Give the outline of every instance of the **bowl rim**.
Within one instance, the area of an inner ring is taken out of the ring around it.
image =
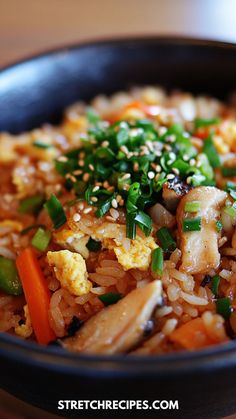
[[[147,376],[167,376],[192,373],[208,373],[213,370],[218,370],[236,367],[236,340],[224,344],[216,345],[200,350],[191,352],[185,351],[154,355],[105,355],[77,354],[52,346],[43,346],[30,341],[26,341],[5,332],[0,332],[0,358],[26,365],[36,366],[45,370],[54,370],[73,375],[96,376],[102,373],[104,377],[121,377],[129,375],[133,377]],[[236,43],[191,37],[152,35],[148,34],[133,36],[105,37],[97,39],[85,40],[48,49],[48,50],[27,56],[20,60],[13,61],[0,68],[0,79],[8,69],[16,71],[18,66],[42,59],[47,57],[51,57],[90,47],[111,46],[158,43],[164,45],[200,46],[206,48],[236,50]]]

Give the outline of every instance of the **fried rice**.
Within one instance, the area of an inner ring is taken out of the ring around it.
[[[182,350],[197,350],[211,345],[223,343],[235,338],[236,332],[236,118],[235,108],[214,98],[176,91],[168,94],[162,88],[149,86],[115,94],[110,97],[98,96],[88,104],[78,102],[66,110],[60,126],[46,124],[40,128],[15,136],[5,132],[0,135],[0,331],[45,344],[55,341],[65,348],[79,352],[145,354],[151,355]],[[4,263],[14,269],[18,284],[17,292],[11,282],[12,276]],[[27,259],[25,249],[31,251],[31,262]],[[34,260],[34,270],[24,268]],[[42,289],[35,290],[38,279]]]

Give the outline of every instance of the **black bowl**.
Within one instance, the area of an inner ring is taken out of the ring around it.
[[[0,131],[5,130],[16,133],[36,127],[45,122],[58,122],[64,108],[78,99],[88,100],[99,93],[110,93],[133,85],[150,84],[159,84],[169,89],[177,87],[197,93],[209,93],[224,100],[235,87],[236,61],[236,46],[231,44],[195,40],[154,38],[138,38],[90,43],[62,49],[24,61],[2,70],[0,74]],[[179,410],[165,411],[154,410],[142,411],[141,415],[156,417],[209,418],[216,418],[236,411],[236,341],[231,343],[192,353],[168,354],[149,358],[145,357],[110,356],[90,356],[70,354],[57,347],[41,347],[35,344],[21,341],[11,336],[1,333],[0,338],[0,383],[3,388],[18,397],[35,405],[68,416],[80,417],[78,411],[57,411],[57,400],[74,399],[118,399],[179,400]],[[86,413],[94,418],[94,410]],[[123,415],[121,409],[117,415]],[[134,411],[135,416],[141,411]]]

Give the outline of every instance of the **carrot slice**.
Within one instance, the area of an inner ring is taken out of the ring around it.
[[[207,334],[204,324],[203,320],[200,318],[196,318],[182,325],[170,334],[170,338],[173,342],[177,343],[183,347],[190,350],[193,349],[197,349],[205,347],[211,345],[215,343]]]
[[[32,323],[33,328],[38,342],[42,344],[47,344],[56,338],[54,333],[49,324],[49,314],[50,292],[48,288],[44,277],[35,253],[32,248],[27,248],[16,258],[16,264],[22,284]]]

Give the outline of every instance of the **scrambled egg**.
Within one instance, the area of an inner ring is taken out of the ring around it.
[[[89,238],[89,236],[79,231],[75,232],[69,229],[63,229],[60,231],[56,231],[53,235],[53,237],[56,243],[63,247],[81,254],[85,259],[89,257],[89,252],[86,246],[88,242]]]
[[[117,240],[108,240],[110,239],[104,241],[104,247],[107,247],[109,249],[113,249],[119,262],[125,270],[134,269],[146,270],[150,267],[152,250],[156,249],[158,246],[154,240],[152,236],[143,238],[137,236],[135,240],[131,240],[131,242],[129,250],[126,250],[122,243]]]
[[[15,327],[15,333],[19,336],[26,338],[30,337],[33,332],[32,326],[31,324],[31,320],[28,308],[28,307],[27,303],[23,308],[24,309],[25,323],[22,324]]]
[[[62,287],[66,288],[69,292],[77,296],[83,295],[88,293],[92,287],[92,283],[87,279],[88,277],[85,261],[81,255],[77,253],[74,253],[68,250],[52,251],[47,252],[47,260],[50,266],[53,266],[56,277],[60,282]]]

